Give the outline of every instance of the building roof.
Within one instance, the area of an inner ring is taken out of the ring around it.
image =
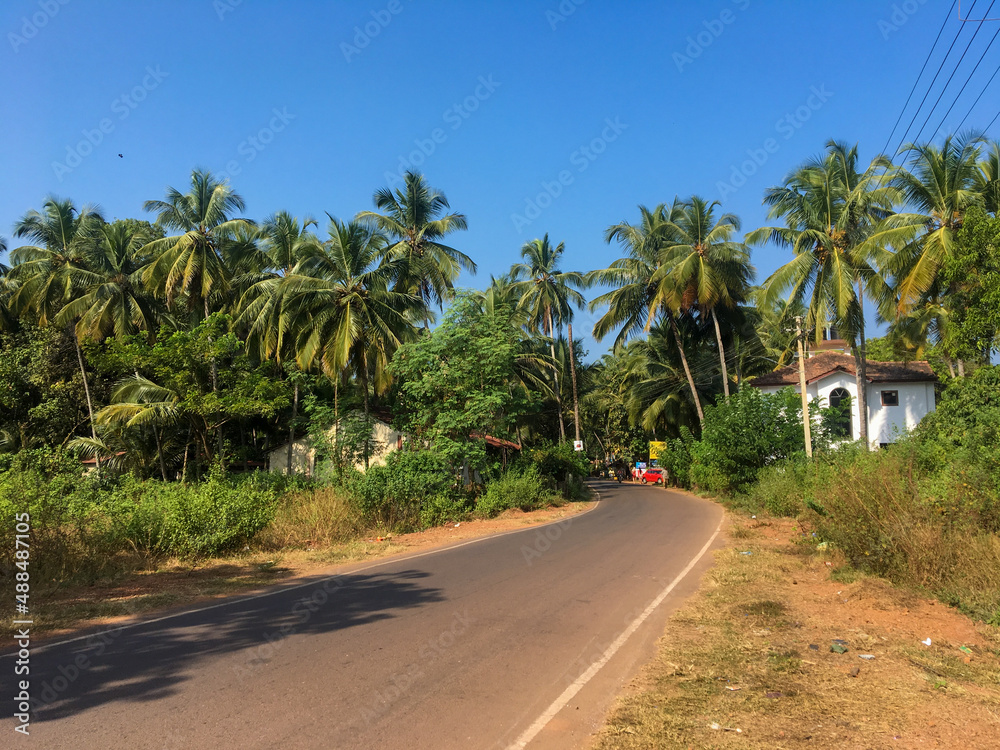
[[[902,362],[880,362],[868,361],[867,366],[867,378],[870,383],[933,382],[938,380],[927,361]],[[836,372],[842,372],[852,376],[856,375],[855,364],[853,356],[833,351],[825,351],[805,359],[805,372],[808,385]],[[752,379],[749,384],[757,387],[774,386],[797,386],[799,382],[798,365],[794,364]]]

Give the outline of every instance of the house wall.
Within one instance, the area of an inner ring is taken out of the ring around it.
[[[925,415],[935,409],[934,384],[929,382],[907,383],[880,383],[867,384],[867,392],[869,420],[869,442],[875,448],[881,443],[891,443],[896,441],[897,437],[913,429]],[[859,440],[860,434],[859,405],[855,378],[847,373],[837,372],[807,385],[806,391],[810,401],[819,397],[824,407],[828,406],[830,394],[838,387],[847,390],[852,399],[852,440]],[[881,390],[897,390],[899,397],[899,406],[882,406],[881,401]],[[774,394],[781,390],[778,386],[761,387],[762,392]],[[793,388],[798,394],[799,390],[797,385]]]
[[[384,465],[389,454],[398,449],[405,438],[403,434],[380,420],[374,420],[372,438],[370,446],[369,466]],[[296,440],[293,446],[293,471],[297,474],[313,475],[315,471],[315,451],[303,440]],[[269,453],[269,471],[284,473],[287,469],[287,443]],[[326,436],[330,446],[333,446],[336,433],[335,424],[327,431]],[[355,468],[362,472],[366,471],[363,460],[355,464]]]

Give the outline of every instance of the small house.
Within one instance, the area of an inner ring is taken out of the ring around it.
[[[925,415],[935,409],[935,385],[938,379],[927,362],[878,362],[868,361],[866,391],[868,409],[869,441],[873,447],[893,443],[897,436],[913,429]],[[853,356],[837,351],[822,351],[804,360],[806,391],[810,400],[819,399],[824,407],[838,406],[848,398],[851,406],[850,424],[843,424],[845,438],[856,440],[860,438],[860,423],[855,361]],[[799,369],[796,363],[751,380],[750,384],[768,394],[790,387],[799,392]]]

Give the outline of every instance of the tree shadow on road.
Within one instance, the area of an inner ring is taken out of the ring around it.
[[[390,574],[346,575],[317,578],[305,585],[291,586],[262,597],[225,603],[208,611],[180,615],[150,624],[104,630],[73,643],[48,648],[33,655],[31,664],[34,722],[46,722],[64,718],[116,701],[144,702],[158,700],[177,693],[201,661],[229,654],[231,658],[219,661],[220,682],[229,685],[239,680],[249,685],[263,667],[280,657],[290,637],[331,632],[397,616],[400,612],[445,600],[440,589],[424,586],[419,581],[430,574],[412,569]]]

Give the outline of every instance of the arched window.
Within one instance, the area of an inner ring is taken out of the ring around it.
[[[850,393],[845,388],[836,388],[830,393],[829,402],[832,413],[830,420],[830,432],[834,437],[851,439],[852,435],[852,422],[851,399]]]

